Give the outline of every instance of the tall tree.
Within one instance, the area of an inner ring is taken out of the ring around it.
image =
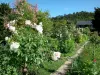
[[[95,13],[93,23],[94,28],[99,32],[100,35],[100,25],[99,27],[100,23],[100,8],[95,8]]]
[[[9,33],[6,29],[5,31],[4,24],[7,20],[8,16],[11,12],[11,9],[9,5],[10,4],[2,3],[0,5],[0,41],[4,39],[6,35],[7,36]]]
[[[0,16],[7,16],[11,11],[11,7],[10,9],[9,4],[3,3],[1,3],[0,6]]]

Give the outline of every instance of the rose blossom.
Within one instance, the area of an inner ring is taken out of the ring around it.
[[[20,45],[18,42],[12,42],[10,46],[11,51],[12,50],[16,50],[14,51],[16,52]]]

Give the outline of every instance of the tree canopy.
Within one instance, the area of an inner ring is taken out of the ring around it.
[[[67,14],[69,15],[66,14],[57,16],[52,18],[54,20],[60,19],[58,20],[63,19],[68,20],[68,21],[76,23],[77,21],[82,20],[89,20],[93,19],[94,15],[94,13],[92,12],[80,11],[82,12],[75,12],[72,14]]]
[[[99,32],[100,32],[100,25],[99,27],[100,23],[100,8],[95,8],[95,13],[93,23],[94,28]]]

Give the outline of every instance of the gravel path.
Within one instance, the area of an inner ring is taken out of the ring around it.
[[[69,65],[71,65],[73,63],[74,59],[78,57],[82,52],[85,45],[88,45],[86,44],[90,41],[85,42],[85,44],[78,50],[77,50],[76,54],[69,58],[57,71],[56,69],[56,72],[49,74],[52,75],[66,75],[67,70],[69,69]]]

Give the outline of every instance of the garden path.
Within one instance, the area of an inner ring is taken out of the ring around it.
[[[58,71],[57,69],[56,72],[49,74],[52,75],[66,75],[67,70],[68,72],[69,66],[70,65],[73,63],[74,59],[78,57],[82,52],[85,45],[87,45],[89,41],[88,41],[86,42],[85,43],[82,47],[81,45],[81,48],[77,50],[76,54],[72,56],[59,68],[58,67]]]

